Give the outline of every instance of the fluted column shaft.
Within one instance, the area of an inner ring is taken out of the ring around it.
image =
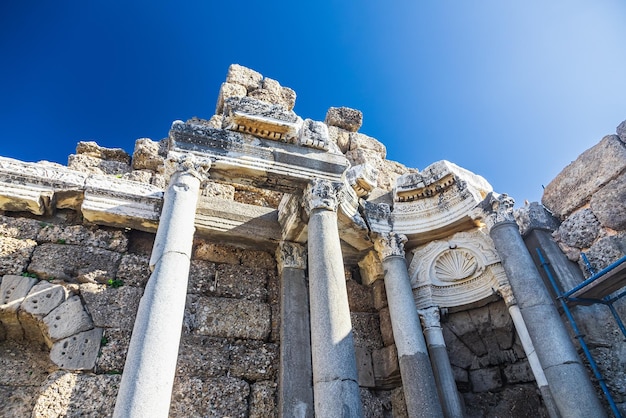
[[[409,417],[442,417],[443,413],[439,398],[426,344],[415,305],[404,253],[405,236],[389,233],[381,236],[375,243],[375,247],[383,261],[384,279],[395,344],[397,349],[404,394]]]
[[[315,414],[318,417],[335,417],[355,418],[363,416],[360,398],[353,337],[342,256],[337,224],[338,193],[342,184],[321,180],[313,180],[305,190],[304,203],[309,215],[308,228],[308,251],[311,336]]]

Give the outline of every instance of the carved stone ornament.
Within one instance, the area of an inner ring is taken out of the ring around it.
[[[505,302],[506,306],[509,307],[517,304],[517,302],[510,285],[503,285],[498,288],[498,292],[501,296]]]
[[[437,240],[413,250],[413,257],[409,266],[409,274],[416,304],[418,309],[434,306],[451,309],[465,309],[495,297],[495,290],[508,283],[505,272],[501,265],[499,257],[491,239],[484,230],[474,229],[473,231],[456,233],[445,240]]]
[[[281,241],[276,251],[276,258],[280,272],[285,268],[294,268],[303,270],[307,268],[307,255],[306,248],[302,245],[287,241]]]
[[[367,197],[373,189],[377,187],[378,170],[369,164],[365,163],[351,167],[346,172],[346,179],[348,183],[353,189],[359,197]]]
[[[339,195],[343,184],[339,182],[334,182],[327,180],[315,178],[309,182],[304,192],[303,204],[308,214],[315,209],[324,209],[334,211],[336,211],[339,204]]]
[[[387,257],[396,256],[405,257],[404,244],[407,240],[407,237],[404,235],[391,232],[386,234],[382,234],[379,238],[375,240],[374,245],[375,249],[379,254],[382,260],[386,259]]]
[[[479,204],[472,215],[474,219],[479,219],[484,222],[488,229],[489,230],[496,225],[503,222],[515,222],[514,209],[515,200],[506,194],[490,193],[481,204]]]
[[[172,175],[177,172],[186,173],[190,174],[197,178],[202,182],[208,181],[209,175],[209,171],[211,167],[211,162],[210,158],[201,158],[190,154],[186,154],[170,151],[165,162],[165,170],[166,178],[170,179]]]
[[[419,309],[418,313],[422,321],[424,328],[441,327],[440,312],[439,307],[434,306],[423,309]]]

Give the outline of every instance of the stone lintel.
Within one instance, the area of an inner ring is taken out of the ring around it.
[[[394,203],[392,215],[394,231],[407,235],[409,239],[409,248],[434,239],[442,238],[453,233],[470,229],[476,224],[470,215],[473,210],[493,189],[484,178],[444,160],[430,165],[420,173],[412,173],[403,175],[398,178],[394,192]]]
[[[312,177],[334,181],[340,181],[344,172],[349,166],[347,159],[341,154],[255,137],[237,132],[222,130],[188,122],[174,121],[169,136],[169,151],[189,152],[212,160],[211,175],[212,179],[253,185],[257,187],[288,193],[300,194]]]

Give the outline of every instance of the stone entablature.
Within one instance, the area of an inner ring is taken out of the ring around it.
[[[475,229],[471,231],[457,233],[444,240],[433,241],[412,251],[413,255],[409,268],[413,291],[418,309],[436,306],[447,308],[452,311],[466,309],[494,299],[495,291],[508,283],[507,279],[492,241],[482,230]]]

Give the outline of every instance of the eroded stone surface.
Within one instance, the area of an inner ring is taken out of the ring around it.
[[[237,64],[233,64],[229,66],[229,67],[226,79],[226,82],[240,85],[245,87],[249,92],[261,87],[261,83],[263,78],[262,74],[250,69]]]
[[[24,240],[0,236],[0,275],[4,275],[11,274],[15,275],[23,272],[28,264],[32,254],[36,246],[36,242],[30,239]]]
[[[365,313],[351,312],[350,316],[353,330],[354,340],[354,345],[366,348],[372,350],[383,347],[382,338],[380,334],[380,324],[378,314],[372,313]]]
[[[590,202],[591,209],[602,225],[602,226],[616,230],[626,230],[626,172],[615,179],[611,181],[604,187],[594,194]]]
[[[476,394],[468,393],[463,394],[466,407],[466,418],[481,418],[487,416],[503,416],[514,418],[526,418],[530,416],[540,418],[547,418],[548,415],[541,401],[540,395],[536,385],[528,384],[504,388],[502,391],[489,391]]]
[[[108,148],[99,146],[95,141],[82,141],[77,144],[76,153],[79,154],[101,159],[120,162],[128,164],[130,163],[130,156],[122,148]]]
[[[39,231],[36,238],[39,243],[57,243],[78,245],[91,246],[124,253],[127,249],[128,240],[124,232],[119,230],[107,230],[100,228],[90,228],[80,225],[63,226],[61,225],[45,224]]]
[[[232,364],[230,368],[230,375],[248,380],[274,380],[278,369],[278,361],[279,353],[277,344],[266,344],[259,341],[249,341],[247,342],[237,342],[231,348],[231,356]]]
[[[0,216],[0,235],[11,238],[22,239],[28,239],[35,240],[41,228],[45,227],[47,223],[32,219],[22,218],[14,218],[6,216]]]
[[[251,385],[250,404],[250,418],[271,418],[277,416],[276,411],[276,384],[272,381],[260,381],[262,382],[257,382]]]
[[[76,155],[70,155],[68,159],[68,168],[81,172],[86,173],[109,175],[118,175],[120,176],[131,171],[131,166],[127,163],[116,161],[105,160],[87,155],[78,154]]]
[[[50,312],[43,320],[48,332],[49,337],[53,342],[87,330],[93,328],[93,323],[90,316],[85,310],[83,306],[82,301],[78,295],[74,295]]]
[[[345,107],[332,107],[328,109],[325,120],[325,123],[330,126],[335,126],[346,130],[350,132],[356,132],[361,127],[363,119],[363,115],[361,111]]]
[[[123,281],[124,285],[128,286],[145,287],[146,284],[151,274],[149,267],[149,257],[145,255],[133,254],[124,254],[121,259],[117,272],[117,279]]]
[[[117,288],[113,288],[102,285],[88,283],[80,285],[80,291],[85,303],[87,309],[91,315],[95,326],[105,328],[118,328],[131,331],[134,325],[134,321],[141,297],[144,289],[130,286],[124,286]]]
[[[200,378],[226,376],[230,369],[232,363],[229,343],[226,339],[210,337],[202,335],[196,335],[185,332],[181,338],[176,372],[178,376],[196,377]]]
[[[96,362],[96,371],[99,373],[119,373],[123,370],[130,341],[131,331],[117,328],[108,328],[103,331],[100,350]]]
[[[605,268],[622,257],[626,254],[626,233],[623,233],[613,236],[604,237],[596,241],[585,253],[589,262],[596,272]],[[591,274],[581,259],[577,259],[580,267],[587,277],[591,276]]]
[[[175,378],[169,417],[175,418],[201,417],[214,418],[230,417],[235,418],[248,418],[248,398],[250,394],[250,387],[246,381],[230,377],[224,377],[203,379],[195,377],[180,376]]]
[[[156,172],[162,171],[164,163],[164,158],[161,154],[162,143],[154,141],[148,138],[141,138],[136,140],[132,161],[132,168],[135,170],[150,170]]]
[[[600,231],[600,223],[591,209],[584,209],[575,213],[563,222],[555,234],[555,239],[564,243],[569,246],[580,248],[589,248],[597,237]]]
[[[94,329],[78,333],[70,337],[57,341],[52,347],[50,353],[50,359],[61,368],[69,370],[90,370],[94,369],[101,342],[103,331],[100,327]]]

